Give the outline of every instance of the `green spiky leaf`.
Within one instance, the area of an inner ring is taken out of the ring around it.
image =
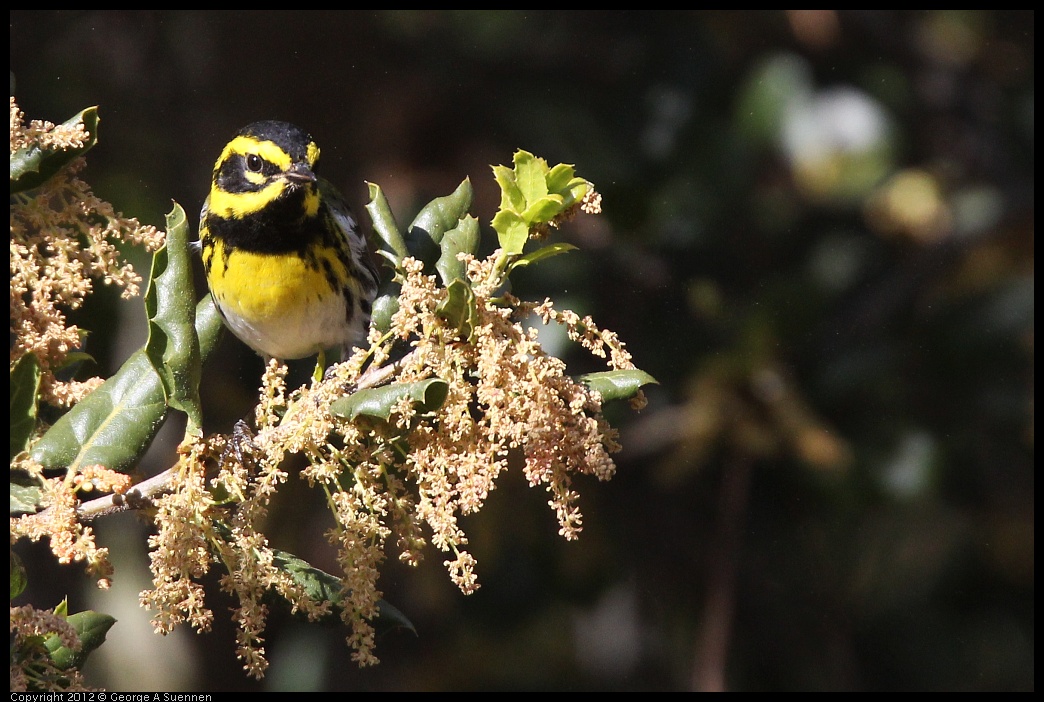
[[[10,514],[14,515],[19,514],[33,513],[38,510],[42,502],[42,493],[39,487],[32,485],[22,485],[12,482],[10,485]]]
[[[549,193],[546,178],[549,171],[545,160],[536,157],[531,153],[519,149],[514,155],[514,162],[515,180],[527,204],[537,201]]]
[[[518,186],[515,179],[515,171],[502,165],[493,166],[494,177],[501,190],[501,199],[500,210],[518,212],[524,210],[526,206],[525,198]]]
[[[530,235],[530,226],[518,212],[505,210],[501,210],[493,217],[492,226],[498,234],[499,244],[504,254],[515,256],[521,254]]]
[[[44,645],[48,651],[52,661],[57,668],[61,670],[78,669],[82,667],[90,653],[97,649],[105,640],[108,631],[117,621],[109,615],[88,610],[68,615],[66,621],[74,627],[81,646],[75,651],[62,645],[57,635],[51,634],[45,638]]]
[[[306,561],[288,552],[274,550],[273,565],[291,576],[294,582],[301,587],[310,598],[318,602],[329,602],[340,610],[344,597],[344,588],[341,579],[315,567]],[[395,628],[403,628],[416,633],[414,626],[402,612],[384,600],[379,600],[378,605],[378,615],[374,623],[379,630],[387,630]]]
[[[374,302],[372,308],[372,320],[373,324],[378,331],[385,333],[390,330],[392,317],[399,309],[398,294],[384,294],[377,297]]]
[[[9,580],[10,584],[10,599],[12,600],[21,594],[25,589],[27,585],[27,575],[21,560],[13,550],[10,550],[10,576]]]
[[[437,314],[442,318],[464,338],[471,339],[474,330],[478,323],[477,301],[474,292],[469,284],[458,278],[447,284],[447,295],[436,307]]]
[[[370,200],[365,208],[371,219],[373,230],[378,242],[378,254],[390,261],[392,265],[397,267],[401,259],[409,255],[409,251],[382,189],[377,184],[367,183]]]
[[[10,455],[11,459],[26,448],[35,428],[37,419],[37,403],[41,372],[37,357],[29,352],[20,358],[10,372]]]
[[[470,179],[467,178],[449,195],[434,199],[421,210],[409,227],[407,237],[414,240],[424,235],[437,245],[441,243],[444,233],[457,226],[459,220],[466,215],[471,205],[473,194],[473,189]]]
[[[149,321],[149,335],[145,348],[146,356],[161,380],[167,405],[185,412],[189,419],[189,432],[199,434],[202,426],[202,413],[199,395],[199,384],[201,373],[201,353],[195,329],[195,295],[191,262],[188,243],[188,227],[184,210],[176,203],[166,219],[167,232],[166,245],[154,254],[149,286],[145,295],[145,306]]]
[[[500,246],[506,256],[521,255],[525,243],[534,231],[552,224],[563,216],[583,198],[592,185],[585,180],[575,176],[573,166],[562,163],[550,168],[545,160],[523,150],[517,150],[513,158],[514,169],[509,169],[504,166],[493,166],[494,177],[501,189],[501,206],[491,222],[497,232]]]
[[[428,380],[405,383],[397,383],[358,391],[346,397],[340,398],[331,405],[331,412],[336,416],[352,420],[361,415],[388,420],[398,403],[404,398],[409,398],[421,412],[430,412],[441,406],[448,395],[448,382],[437,378],[432,378]]]
[[[456,227],[445,232],[440,245],[441,255],[436,264],[436,268],[444,284],[448,285],[455,280],[466,280],[466,267],[464,262],[458,259],[460,253],[475,254],[479,243],[479,228],[478,219],[466,214],[458,223]]]
[[[649,384],[658,384],[658,381],[646,372],[639,370],[616,370],[582,375],[576,379],[593,390],[599,392],[604,401],[628,399],[634,396],[642,386]]]

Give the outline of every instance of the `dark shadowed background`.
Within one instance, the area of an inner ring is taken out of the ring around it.
[[[1032,12],[216,12],[11,12],[11,91],[28,118],[62,122],[90,104],[100,106],[100,136],[83,177],[121,212],[159,226],[174,199],[196,220],[216,155],[235,130],[256,119],[288,119],[310,131],[323,149],[323,170],[361,214],[368,180],[382,185],[401,224],[470,175],[487,242],[498,196],[489,165],[509,162],[517,147],[575,167],[603,193],[603,215],[575,220],[556,235],[581,248],[517,277],[517,293],[553,299],[620,333],[640,366],[659,379],[645,411],[611,408],[624,445],[613,481],[579,480],[585,530],[578,543],[563,542],[542,492],[529,489],[518,471],[505,476],[483,512],[466,520],[482,588],[465,599],[450,582],[434,549],[416,570],[389,560],[381,579],[385,597],[413,620],[418,635],[394,630],[378,639],[379,667],[356,669],[338,625],[310,626],[275,612],[266,647],[272,666],[261,684],[246,679],[236,661],[227,600],[210,587],[217,622],[211,635],[153,636],[136,594],[147,585],[146,526],[130,514],[98,523],[99,541],[113,551],[117,569],[113,592],[98,593],[75,567],[58,570],[40,548],[17,547],[29,567],[31,590],[17,601],[50,608],[68,594],[71,611],[94,607],[120,620],[85,669],[91,683],[115,690],[804,690],[1031,690],[1034,685],[1034,244],[1034,16]],[[228,335],[204,372],[207,431],[225,431],[252,406],[262,362]],[[88,348],[107,375],[145,338],[139,299],[123,304],[103,289],[75,319],[93,331]],[[307,491],[292,480],[268,530],[281,545],[328,568],[330,556]],[[180,432],[175,418],[140,469],[150,475],[168,466]],[[577,373],[589,370],[582,354],[562,348]]]

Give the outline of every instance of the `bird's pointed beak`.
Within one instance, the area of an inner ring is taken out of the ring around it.
[[[317,177],[313,171],[306,165],[302,164],[293,164],[284,174],[285,179],[292,184],[299,185],[316,182]]]

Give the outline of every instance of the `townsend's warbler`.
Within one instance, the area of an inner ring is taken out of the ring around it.
[[[201,211],[198,248],[201,252],[210,291],[227,326],[240,339],[264,357],[292,360],[318,353],[322,362],[324,350],[339,345],[344,353],[365,340],[378,278],[365,241],[345,201],[333,185],[315,175],[320,150],[309,134],[290,123],[263,120],[246,126],[226,145],[214,167],[210,192]]]

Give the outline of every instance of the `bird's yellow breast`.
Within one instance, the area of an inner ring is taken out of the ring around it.
[[[204,255],[208,270],[208,285],[228,324],[238,336],[259,352],[279,358],[299,358],[344,342],[348,311],[344,299],[322,265],[298,255],[273,255],[226,248],[222,241],[213,241],[212,249]],[[344,275],[342,266],[337,275]]]

